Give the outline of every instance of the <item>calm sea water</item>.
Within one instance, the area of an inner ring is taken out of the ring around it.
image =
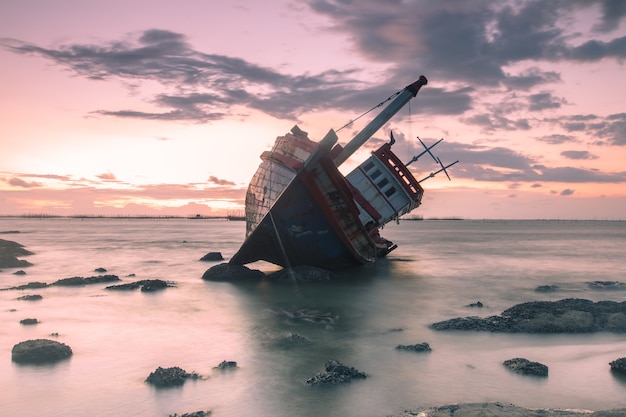
[[[19,234],[0,234],[0,238],[17,241],[33,252],[26,276],[14,275],[15,269],[0,271],[0,289],[33,281],[51,282],[73,276],[93,277],[95,268],[103,267],[126,282],[157,278],[175,282],[177,287],[154,293],[105,291],[105,283],[76,288],[55,287],[28,291],[0,291],[0,402],[3,416],[160,416],[211,409],[213,416],[383,416],[418,407],[464,402],[500,401],[526,407],[577,408],[595,410],[626,407],[626,380],[611,374],[608,362],[626,356],[626,335],[606,333],[579,335],[519,335],[433,331],[427,327],[430,323],[459,316],[494,315],[519,302],[577,297],[595,300],[626,301],[626,291],[599,291],[588,288],[587,281],[626,281],[626,222],[582,221],[409,221],[387,225],[382,234],[400,245],[387,259],[343,273],[337,283],[310,286],[216,283],[202,281],[201,276],[212,264],[198,261],[208,251],[220,251],[227,260],[238,248],[244,236],[245,223],[217,220],[43,219],[0,219],[0,231],[17,230]],[[11,361],[11,347],[20,341],[49,337],[53,333],[75,351],[71,359],[51,366],[20,366]],[[364,380],[328,388],[305,385],[303,381],[321,371],[328,359],[336,359],[370,375]],[[182,388],[155,389],[143,381],[158,367],[176,366],[205,375],[207,379],[186,382]],[[275,312],[313,307],[338,317],[333,327],[293,322]],[[503,360],[520,356],[549,365],[549,378],[519,376],[504,369]],[[433,352],[424,354],[396,351],[397,344],[429,343]],[[312,339],[309,345],[286,346],[278,341],[293,332]],[[225,359],[238,362],[238,369],[226,371],[212,369]],[[560,292],[538,293],[536,286],[558,283]],[[44,296],[40,302],[18,301],[18,296],[35,293]],[[31,326],[19,325],[23,318],[37,318],[41,323]],[[269,272],[277,268],[259,262],[250,266]],[[477,300],[485,304],[482,309],[466,307]]]

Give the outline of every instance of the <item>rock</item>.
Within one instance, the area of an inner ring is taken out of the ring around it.
[[[494,417],[498,416],[515,417],[626,417],[626,409],[591,412],[572,410],[546,409],[529,409],[516,406],[512,404],[495,403],[477,403],[455,404],[416,410],[407,411],[394,417],[414,417],[418,416],[439,417]]]
[[[13,273],[15,275],[26,275],[27,273],[23,270],[18,270]]]
[[[396,346],[396,350],[402,350],[416,352],[429,352],[432,350],[428,343],[424,342],[422,343],[410,345],[400,345]]]
[[[598,302],[582,299],[565,299],[557,301],[538,301],[519,304],[504,311],[501,315],[484,318],[475,317],[456,318],[432,324],[428,327],[437,330],[461,330],[484,331],[514,333],[585,333],[607,331],[622,333],[626,332],[626,302],[602,301]]]
[[[0,239],[0,268],[13,268],[18,267],[18,268],[31,266],[32,264],[24,260],[21,260],[16,257],[21,256],[26,256],[34,254],[24,248],[24,246],[16,242]]]
[[[622,282],[616,281],[593,281],[591,282],[587,282],[588,287],[595,290],[626,290],[626,284]]]
[[[235,361],[227,361],[225,360],[223,361],[214,368],[219,369],[223,370],[226,369],[230,369],[237,368],[237,362]]]
[[[203,256],[200,260],[201,261],[220,261],[224,260],[223,256],[222,256],[221,252],[209,252]]]
[[[32,325],[37,324],[39,323],[37,319],[35,318],[28,318],[20,320],[20,324],[25,325]]]
[[[28,295],[25,295],[17,298],[17,300],[34,301],[38,301],[42,299],[43,298],[41,295],[37,294],[32,294]]]
[[[209,281],[259,281],[265,277],[264,273],[258,270],[253,270],[241,265],[233,265],[226,263],[221,263],[210,268],[203,274],[202,279]]]
[[[37,289],[44,288],[48,286],[48,284],[41,282],[31,282],[29,283],[14,287],[6,288],[6,290],[16,290],[33,289]]]
[[[555,284],[552,284],[548,285],[542,285],[535,288],[535,291],[538,292],[551,292],[558,291],[560,288],[560,286]]]
[[[292,322],[295,323],[307,323],[325,326],[330,326],[334,325],[338,317],[332,313],[323,311],[318,309],[308,308],[303,308],[296,310],[289,310],[285,309],[273,310],[271,312],[279,316],[284,316]]]
[[[523,358],[512,358],[514,359],[505,360],[502,364],[511,370],[511,371],[525,375],[544,376],[548,376],[548,368],[546,365],[536,362],[532,362],[527,359]]]
[[[56,341],[45,339],[34,339],[21,342],[13,346],[12,353],[12,360],[17,363],[28,364],[38,364],[56,362],[70,357],[73,353],[70,347],[62,343]]]
[[[159,367],[147,377],[146,382],[158,387],[170,387],[183,385],[187,379],[197,379],[201,377],[196,373],[189,373],[179,367],[175,367],[165,368]]]
[[[286,284],[294,284],[326,282],[333,280],[335,276],[332,272],[320,268],[309,266],[297,266],[292,268],[286,268],[267,275],[266,279],[271,282]]]
[[[94,272],[103,273],[107,272],[107,269],[106,269],[102,267],[99,267],[95,269]]]
[[[277,340],[277,344],[282,347],[287,347],[307,345],[313,343],[310,339],[304,336],[297,333],[291,333],[287,335],[278,339]]]
[[[152,292],[164,289],[170,287],[174,287],[174,285],[165,281],[158,279],[154,279],[150,280],[142,280],[130,283],[124,284],[114,285],[105,287],[105,289],[110,290],[135,290],[140,288],[142,292]]]
[[[185,413],[180,415],[176,413],[172,415],[169,415],[169,417],[207,417],[211,415],[211,411],[197,411],[195,412],[189,413]]]
[[[482,302],[478,301],[476,303],[472,303],[467,305],[467,307],[476,308],[482,308],[484,306]]]
[[[325,371],[318,373],[314,376],[306,380],[305,383],[311,385],[333,385],[350,382],[354,379],[365,379],[367,375],[352,367],[346,366],[335,360],[328,360],[325,365]]]
[[[624,357],[613,361],[609,363],[611,370],[617,372],[626,374],[626,357]]]
[[[81,277],[73,277],[61,279],[56,281],[49,285],[60,286],[82,286],[90,284],[104,283],[111,282],[120,281],[119,277],[115,275],[99,275],[85,278]]]

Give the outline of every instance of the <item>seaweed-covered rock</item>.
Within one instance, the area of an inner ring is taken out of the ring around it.
[[[626,332],[626,302],[602,301],[598,302],[582,299],[565,299],[557,301],[541,301],[522,303],[505,310],[501,315],[483,318],[475,317],[456,318],[431,324],[430,327],[436,330],[463,330],[520,333],[586,333],[602,331],[618,332],[622,333]]]
[[[617,372],[621,373],[626,374],[626,357],[622,357],[622,358],[617,359],[609,363],[611,370]]]
[[[306,380],[305,383],[311,385],[333,385],[350,382],[354,379],[365,379],[368,375],[352,367],[346,366],[335,360],[328,360],[325,365],[325,371],[317,373],[316,375]]]
[[[146,382],[158,387],[170,387],[183,385],[187,379],[198,379],[200,376],[196,373],[189,373],[179,367],[175,367],[165,368],[159,367],[147,377]]]
[[[26,256],[34,254],[26,249],[24,249],[24,246],[16,242],[0,239],[0,268],[13,268],[18,267],[18,268],[31,266],[32,264],[27,261],[18,259],[17,256]]]
[[[62,343],[47,339],[35,339],[21,342],[13,346],[12,353],[12,360],[17,363],[26,364],[39,364],[56,362],[70,357],[73,353],[70,347]]]
[[[405,345],[399,344],[401,345],[396,346],[396,350],[410,351],[415,352],[429,352],[432,350],[428,343],[425,342],[411,345]]]
[[[259,281],[265,277],[264,273],[258,270],[252,270],[245,266],[226,263],[221,263],[210,268],[203,274],[202,279],[209,281]]]
[[[224,260],[223,256],[222,256],[221,252],[209,252],[199,259],[201,260],[199,261],[208,261],[206,262],[215,261],[220,261]]]
[[[297,266],[290,268],[285,268],[267,275],[267,280],[271,282],[286,284],[293,284],[314,283],[331,281],[336,277],[333,273],[327,270],[310,266]]]
[[[227,369],[233,369],[238,367],[237,362],[235,361],[227,361],[225,360],[223,361],[214,368],[223,370]]]
[[[512,358],[514,359],[505,360],[502,364],[512,371],[518,373],[526,375],[543,376],[548,376],[548,367],[545,365],[538,362],[532,362],[527,359],[523,358]]]

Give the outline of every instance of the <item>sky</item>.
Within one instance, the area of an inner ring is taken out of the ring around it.
[[[418,137],[428,145],[443,139],[432,151],[445,163],[461,161],[449,169],[450,180],[442,173],[421,183],[426,193],[414,215],[476,219],[626,219],[626,1],[616,0],[183,0],[176,2],[160,0],[0,0],[0,215],[136,215],[213,216],[242,213],[247,185],[260,162],[259,155],[296,124],[317,142],[331,129],[338,129],[339,143],[345,143],[376,115],[376,110],[359,117],[424,74],[430,83],[341,168],[346,174],[394,132],[394,151],[406,162],[423,150]],[[409,166],[418,180],[439,169],[433,160],[424,156]]]

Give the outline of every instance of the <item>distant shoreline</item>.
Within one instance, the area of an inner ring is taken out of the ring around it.
[[[35,219],[103,219],[138,220],[147,219],[166,220],[173,219],[212,220],[245,221],[245,216],[237,214],[216,215],[212,216],[199,214],[186,216],[176,215],[60,215],[38,214],[8,215],[4,215],[0,214],[0,219],[6,218]],[[492,219],[486,218],[482,219],[464,218],[456,216],[433,217],[412,216],[405,218],[399,218],[400,221],[481,221],[489,222],[498,221],[506,222],[509,221],[522,222],[526,221],[563,222],[624,222],[626,219],[570,219],[548,218],[524,219]]]

